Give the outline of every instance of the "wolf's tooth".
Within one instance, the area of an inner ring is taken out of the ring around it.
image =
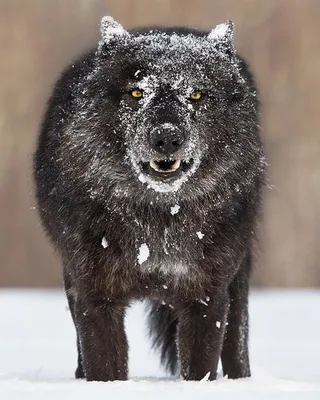
[[[175,172],[180,166],[181,164],[181,160],[175,160],[173,164],[167,169],[164,169],[166,170],[160,168],[158,163],[155,161],[153,160],[149,162],[150,167],[153,169],[158,172],[167,173]]]
[[[151,160],[153,161],[149,161],[151,162],[149,163],[151,168],[157,171],[160,171],[158,167],[158,166],[155,161]]]
[[[176,160],[174,164],[170,167],[170,171],[172,171],[172,172],[177,170],[180,166],[181,162],[181,160]]]

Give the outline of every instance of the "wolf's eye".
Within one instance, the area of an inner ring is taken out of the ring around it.
[[[198,100],[202,97],[202,93],[199,91],[193,91],[195,92],[191,93],[190,98],[192,100]]]
[[[141,90],[137,89],[133,89],[131,92],[131,95],[136,98],[142,98],[143,96],[143,92]]]

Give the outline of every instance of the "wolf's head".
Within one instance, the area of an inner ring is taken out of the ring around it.
[[[253,81],[243,62],[236,54],[233,38],[233,23],[229,22],[219,25],[209,33],[185,29],[157,29],[138,31],[127,31],[110,17],[104,17],[101,24],[101,39],[94,57],[94,64],[89,75],[79,86],[79,100],[82,104],[80,128],[87,124],[87,134],[92,136],[87,142],[87,151],[92,146],[87,178],[96,174],[96,179],[103,185],[103,175],[114,183],[115,190],[124,191],[130,187],[137,191],[145,189],[171,196],[181,193],[199,194],[216,185],[232,169],[236,169],[241,180],[241,172],[257,164],[259,148],[257,110],[258,106]]]

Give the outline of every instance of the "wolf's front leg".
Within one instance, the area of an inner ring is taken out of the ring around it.
[[[178,336],[178,340],[179,356],[181,368],[181,374],[184,380],[200,380],[206,376],[210,380],[216,379],[218,363],[222,347],[229,304],[229,299],[227,293],[223,293],[197,300],[183,306],[179,313]]]
[[[233,379],[249,377],[251,374],[250,369],[248,345],[249,323],[248,305],[249,285],[249,278],[251,266],[251,257],[250,253],[244,260],[240,268],[234,278],[229,287],[230,305],[227,330],[225,336],[221,358],[224,374]]]
[[[127,365],[128,359],[128,348],[124,325],[125,305],[113,302],[91,294],[84,299],[78,298],[75,304],[75,317],[76,327],[80,343],[82,358],[82,363],[85,376],[88,381],[103,381],[126,380],[128,369]]]

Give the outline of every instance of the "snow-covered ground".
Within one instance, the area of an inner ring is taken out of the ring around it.
[[[130,380],[126,382],[90,383],[73,379],[76,359],[75,334],[64,295],[61,291],[37,291],[4,290],[0,292],[0,400],[46,400],[57,399],[61,400],[104,399],[110,400],[175,399],[191,400],[214,399],[251,400],[320,399],[320,291],[254,291],[251,296],[250,308],[251,318],[251,357],[253,378],[235,381],[220,378],[215,382],[184,382],[167,378],[158,364],[158,358],[149,349],[149,343],[145,335],[143,306],[139,304],[134,305],[127,314],[127,329],[130,346]]]

